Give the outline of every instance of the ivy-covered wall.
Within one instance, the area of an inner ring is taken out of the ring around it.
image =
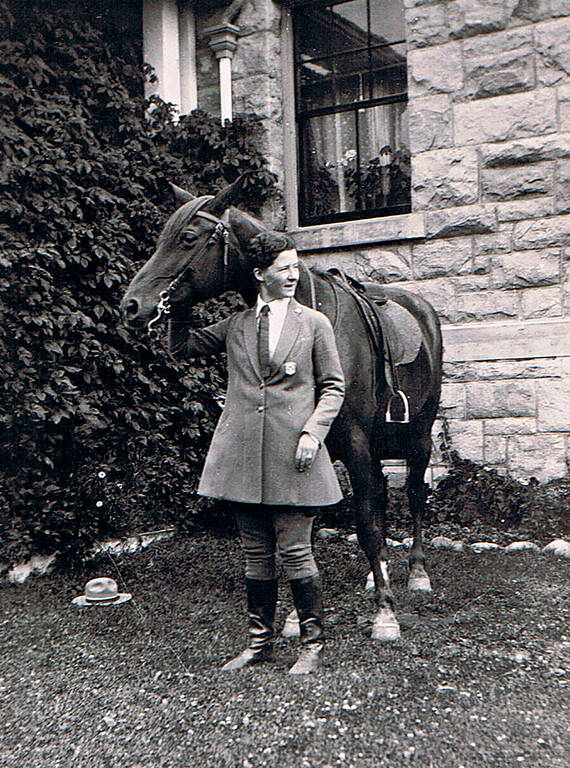
[[[185,366],[173,364],[162,349],[130,334],[121,324],[118,302],[138,266],[151,255],[161,226],[175,206],[169,180],[202,194],[212,193],[247,170],[252,172],[244,192],[244,207],[257,214],[275,183],[258,148],[263,130],[255,117],[239,116],[223,129],[216,120],[198,111],[173,124],[168,107],[157,100],[144,103],[139,40],[109,33],[109,13],[93,13],[93,6],[68,0],[47,4],[31,0],[1,0],[0,5],[0,343],[0,569],[28,552],[62,550],[78,555],[97,538],[191,518],[194,486],[218,411],[214,398],[223,384],[223,370],[212,360]],[[199,322],[228,311],[235,299],[197,309]]]

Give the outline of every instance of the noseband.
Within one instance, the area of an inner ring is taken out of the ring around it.
[[[206,252],[209,247],[221,238],[223,242],[222,269],[223,291],[228,289],[229,243],[229,230],[226,224],[219,218],[205,211],[199,209],[212,199],[212,196],[205,196],[197,202],[196,208],[188,220],[190,220],[196,216],[212,222],[216,225],[212,233],[202,248],[196,256],[190,259],[178,274],[160,294],[160,298],[156,308],[156,315],[148,322],[147,332],[151,339],[155,340],[158,336],[158,331],[154,326],[164,317],[169,316],[171,309],[171,300],[183,277],[189,270],[192,264]]]

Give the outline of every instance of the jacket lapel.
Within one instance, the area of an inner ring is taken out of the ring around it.
[[[285,361],[299,334],[301,326],[301,319],[302,309],[299,303],[295,300],[291,299],[280,336],[272,360],[272,369],[276,375]]]
[[[255,308],[255,304],[245,315],[243,329],[245,345],[252,366],[259,378],[262,379],[258,356],[257,339],[257,321]]]

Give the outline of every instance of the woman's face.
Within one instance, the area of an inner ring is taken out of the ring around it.
[[[295,293],[299,278],[299,261],[296,249],[289,249],[280,252],[270,266],[263,270],[256,268],[253,273],[258,281],[261,298],[268,302],[275,299],[284,298],[292,298]]]

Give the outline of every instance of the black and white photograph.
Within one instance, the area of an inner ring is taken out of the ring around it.
[[[0,0],[0,768],[567,768],[570,763],[570,5],[568,0]]]

